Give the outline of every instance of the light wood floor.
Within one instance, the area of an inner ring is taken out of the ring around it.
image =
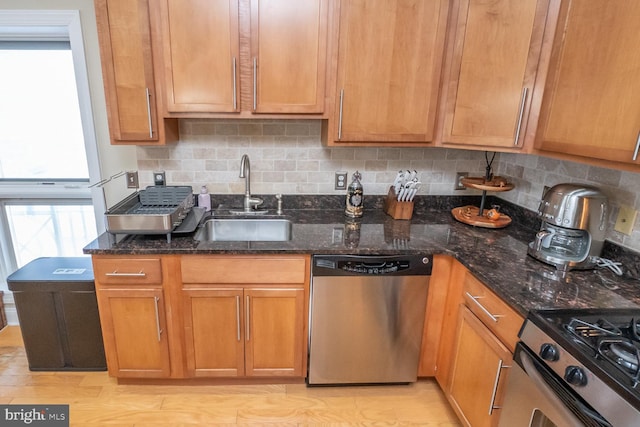
[[[182,386],[120,385],[105,372],[29,372],[19,327],[9,326],[0,331],[0,404],[70,404],[70,426],[104,426],[117,427],[221,425],[314,426],[390,426],[409,425],[451,427],[460,425],[434,380],[422,380],[415,384],[406,386],[328,387],[308,387],[304,384],[245,386]]]

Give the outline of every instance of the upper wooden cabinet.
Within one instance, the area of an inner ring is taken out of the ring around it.
[[[320,114],[324,111],[328,17],[328,0],[312,0],[296,2],[283,0],[152,0],[152,7],[159,8],[159,34],[155,42],[162,46],[167,113],[190,113],[207,117],[217,113],[246,113],[250,117],[252,113],[281,113]]]
[[[328,19],[328,0],[306,0],[302,1],[280,0],[251,0],[251,47],[253,87],[252,111],[259,113],[323,113],[325,104],[325,90]]]
[[[166,92],[166,104],[168,112],[234,112],[239,110],[239,63],[238,0],[158,0],[151,3],[154,7],[158,7],[160,12],[160,31],[164,70],[164,84]]]
[[[158,112],[161,107],[161,99],[157,96],[151,40],[149,9],[147,0],[95,0],[95,7],[109,125],[112,143],[159,144],[177,140],[177,123],[170,121],[166,122],[159,117]]]
[[[637,27],[640,20],[640,3],[636,0],[570,0],[561,2],[550,64],[536,140],[536,148],[547,151],[638,165],[640,161],[639,149],[640,141],[640,55],[640,32]]]
[[[435,120],[446,26],[449,9],[449,0],[404,0],[384,1],[350,0],[340,2],[337,68],[337,79],[333,117],[329,121],[327,144],[334,145],[343,142],[370,142],[425,143],[433,141]]]
[[[451,57],[447,67],[448,73],[444,86],[442,144],[461,144],[471,147],[485,148],[520,149],[523,144],[540,54],[549,0],[455,0],[453,7],[451,47]]]

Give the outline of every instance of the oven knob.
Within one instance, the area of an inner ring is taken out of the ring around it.
[[[555,345],[548,343],[544,343],[541,347],[539,354],[542,359],[547,361],[554,362],[559,360],[559,353]]]
[[[566,381],[575,386],[585,386],[587,383],[587,377],[584,371],[581,367],[575,366],[568,366],[565,371],[564,377]]]

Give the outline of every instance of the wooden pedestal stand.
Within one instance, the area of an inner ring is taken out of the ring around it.
[[[455,219],[461,222],[474,226],[489,228],[501,228],[505,227],[511,223],[511,218],[505,214],[497,213],[491,209],[485,209],[486,195],[487,191],[496,192],[511,191],[515,186],[509,183],[502,177],[497,176],[490,179],[480,177],[474,178],[464,178],[460,181],[465,187],[482,190],[482,197],[480,207],[470,205],[454,208],[451,212]]]

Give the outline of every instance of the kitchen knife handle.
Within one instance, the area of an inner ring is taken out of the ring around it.
[[[341,89],[340,93],[339,106],[339,113],[338,134],[338,140],[341,140],[342,136],[342,131],[343,111],[343,107],[344,89]]]
[[[152,116],[151,111],[151,107],[150,98],[151,96],[149,88],[145,88],[146,96],[147,116],[148,120],[149,136],[151,138],[153,138]]]
[[[232,67],[233,79],[233,109],[237,111],[237,58],[233,57]]]
[[[253,57],[253,111],[256,111],[257,107],[257,57]]]
[[[640,132],[639,130],[638,135],[632,160],[635,161],[637,160],[640,149]]]
[[[519,113],[514,141],[514,145],[518,146],[520,136],[523,119],[524,112],[528,93],[528,88],[524,87],[523,89]]]
[[[159,297],[155,296],[154,298],[155,312],[156,323],[157,331],[157,339],[159,343],[161,339],[162,330],[160,326],[159,309],[158,305],[159,301]]]

